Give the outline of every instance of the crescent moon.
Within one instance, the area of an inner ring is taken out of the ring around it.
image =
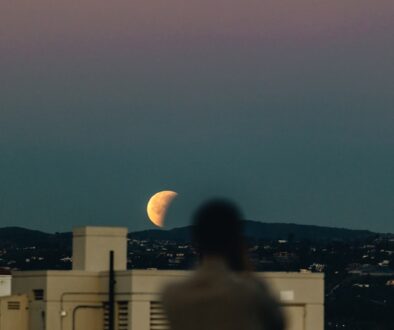
[[[166,214],[169,207],[174,198],[178,195],[176,192],[168,190],[164,191],[161,191],[153,195],[149,200],[147,207],[147,212],[148,216],[152,223],[159,227],[163,227]]]

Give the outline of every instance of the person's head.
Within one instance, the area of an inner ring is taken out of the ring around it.
[[[194,215],[192,230],[192,235],[193,241],[201,258],[212,256],[224,258],[229,268],[236,271],[240,271],[245,270],[244,242],[242,233],[243,229],[243,225],[241,212],[235,204],[225,199],[214,199],[208,201],[198,208]]]

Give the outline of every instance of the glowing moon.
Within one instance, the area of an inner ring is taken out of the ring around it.
[[[147,205],[147,212],[148,216],[152,223],[159,227],[163,227],[166,214],[169,207],[174,198],[178,195],[176,192],[167,190],[168,191],[162,191],[155,194],[151,197]]]

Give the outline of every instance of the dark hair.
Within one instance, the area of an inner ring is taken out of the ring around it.
[[[246,264],[244,248],[244,241],[242,233],[243,229],[243,225],[241,212],[235,204],[225,199],[214,199],[205,203],[197,209],[193,218],[192,235],[193,241],[201,258],[213,255],[223,257],[230,268],[235,271],[242,271],[247,269]]]

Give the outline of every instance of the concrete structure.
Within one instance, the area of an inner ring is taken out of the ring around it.
[[[73,260],[75,264],[72,271],[35,271],[15,272],[13,280],[13,294],[26,294],[29,302],[29,330],[82,330],[86,329],[99,330],[106,330],[108,323],[108,312],[106,307],[108,300],[108,257],[110,249],[115,251],[116,281],[116,310],[116,330],[166,330],[168,326],[160,302],[161,288],[167,283],[180,280],[190,275],[190,271],[132,270],[126,270],[126,229],[120,228],[87,227],[74,230],[74,253]],[[289,320],[289,330],[323,330],[324,286],[323,274],[305,273],[259,273],[258,275],[267,280],[278,293]]]
[[[11,273],[9,270],[5,269],[0,269],[0,297],[7,296],[11,295],[11,280],[12,278]]]
[[[75,228],[73,232],[73,270],[94,271],[99,271],[108,270],[109,260],[109,251],[113,250],[116,256],[114,270],[126,270],[127,266],[127,228],[107,227],[82,227],[80,228]]]
[[[13,295],[15,296],[2,297],[0,300],[0,330],[28,330],[28,300],[26,295]]]

